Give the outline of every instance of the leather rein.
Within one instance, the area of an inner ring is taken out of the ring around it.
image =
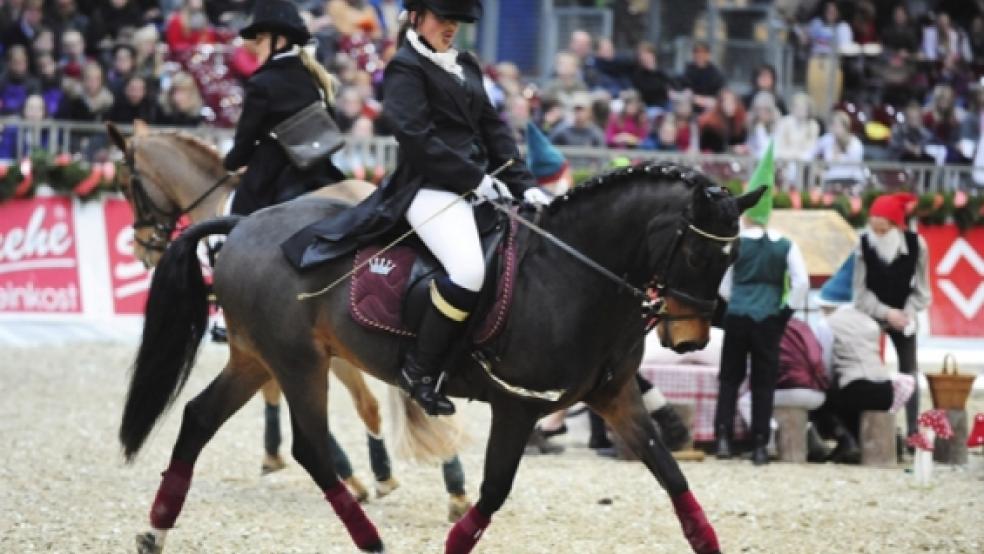
[[[524,218],[498,202],[489,202],[499,211],[547,240],[589,268],[618,285],[620,291],[625,291],[640,301],[642,318],[645,323],[644,331],[646,335],[662,321],[668,322],[695,319],[712,319],[718,299],[706,299],[698,298],[669,285],[661,277],[667,275],[686,235],[691,232],[703,240],[731,244],[738,238],[738,234],[731,236],[718,236],[698,228],[687,218],[683,216],[674,234],[674,238],[668,254],[652,278],[640,287],[633,285],[626,278],[619,276],[538,225]],[[681,316],[668,315],[666,301],[669,296],[697,309],[695,313]]]
[[[150,227],[153,231],[148,241],[134,235],[134,240],[144,248],[152,251],[161,252],[165,251],[175,230],[179,219],[196,208],[209,196],[232,177],[234,173],[228,172],[221,177],[186,207],[169,210],[164,209],[157,205],[147,192],[140,173],[136,167],[134,155],[132,149],[125,154],[125,163],[130,172],[130,195],[134,208],[134,215],[135,219],[132,227],[135,231]]]

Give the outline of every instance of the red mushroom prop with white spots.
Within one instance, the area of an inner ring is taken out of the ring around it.
[[[977,446],[984,446],[984,413],[977,413],[974,419],[974,425],[969,435],[966,444],[970,448]]]
[[[934,409],[922,413],[918,419],[919,431],[908,438],[907,443],[915,448],[913,471],[917,485],[929,486],[931,478],[933,466],[932,452],[934,447],[934,441],[937,436],[943,439],[947,439],[953,437],[953,432],[944,410]]]

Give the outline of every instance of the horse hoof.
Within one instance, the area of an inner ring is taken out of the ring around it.
[[[154,534],[149,532],[136,535],[136,540],[137,554],[158,554],[162,553],[162,544],[158,543]]]
[[[272,455],[266,454],[261,465],[261,474],[265,475],[284,469],[287,465],[280,455]]]
[[[449,523],[455,523],[465,515],[472,506],[472,503],[468,500],[467,495],[464,494],[460,495],[452,495],[449,500],[448,511],[448,519]]]
[[[377,498],[382,498],[399,488],[400,484],[394,477],[391,477],[384,481],[377,481],[375,487]]]
[[[354,475],[344,480],[344,482],[352,494],[360,504],[368,501],[369,497],[368,491],[362,482]]]

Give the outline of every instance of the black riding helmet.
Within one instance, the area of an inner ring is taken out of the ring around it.
[[[246,39],[255,39],[257,34],[261,32],[269,32],[276,35],[284,36],[290,43],[303,45],[310,40],[311,36],[294,3],[288,0],[258,0],[255,5],[251,22],[239,32],[240,36]]]
[[[483,14],[483,9],[481,0],[407,0],[405,3],[405,9],[409,11],[418,11],[423,9],[427,9],[442,18],[454,20],[466,23],[475,23]]]

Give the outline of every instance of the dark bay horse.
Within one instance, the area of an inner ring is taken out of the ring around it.
[[[396,383],[401,351],[400,339],[361,328],[348,315],[349,283],[310,300],[299,301],[297,296],[335,281],[352,267],[351,256],[299,274],[286,263],[279,244],[303,227],[346,207],[331,200],[303,199],[265,209],[245,219],[224,218],[193,225],[165,251],[152,283],[143,334],[119,434],[126,457],[132,458],[189,375],[206,322],[206,290],[194,252],[199,239],[212,234],[229,234],[214,273],[215,290],[229,320],[231,355],[228,365],[204,392],[186,405],[179,435],[152,509],[150,521],[159,534],[172,527],[187,494],[195,461],[215,431],[273,376],[279,381],[290,406],[294,433],[293,456],[311,475],[361,551],[380,552],[384,546],[374,525],[338,481],[327,446],[326,367],[331,356],[343,357],[385,382]],[[447,383],[448,394],[489,402],[493,412],[479,502],[453,526],[446,540],[446,553],[469,553],[509,493],[529,434],[540,416],[583,400],[599,413],[639,457],[670,496],[685,536],[695,553],[719,552],[716,535],[675,460],[660,440],[633,377],[641,361],[645,328],[638,296],[531,233],[521,232],[519,242],[523,257],[508,322],[494,344],[493,365],[484,367],[462,359]],[[698,173],[677,166],[652,164],[619,170],[594,179],[551,205],[541,219],[542,226],[636,288],[658,290],[664,302],[657,330],[664,345],[681,352],[701,348],[707,343],[716,290],[727,267],[736,257],[739,214],[759,200],[761,190],[735,198]],[[553,391],[559,396],[548,402],[539,394]]]
[[[177,227],[180,212],[187,211],[187,218],[193,223],[219,216],[239,180],[238,174],[228,177],[218,153],[211,145],[188,133],[153,131],[138,119],[131,137],[124,137],[115,125],[107,123],[107,131],[112,141],[124,155],[126,162],[120,170],[118,183],[134,214],[134,255],[148,267],[155,267],[171,239],[171,231]],[[369,388],[361,371],[344,359],[336,358],[331,365],[331,370],[350,393],[358,414],[366,426],[376,479],[376,496],[384,496],[400,486],[391,470],[385,444],[382,440],[382,424],[378,400]],[[445,483],[449,492],[448,513],[453,522],[472,505],[463,489],[463,476],[460,462],[453,454],[444,464]],[[375,188],[370,182],[348,180],[316,191],[310,195],[352,203],[363,201]],[[282,392],[274,378],[261,387],[266,404],[277,405]],[[368,490],[353,473],[345,482],[361,500],[369,498]],[[272,455],[268,452],[264,457],[262,465],[265,470],[282,468],[285,464],[278,454]],[[266,433],[279,433],[279,422],[271,420],[268,413]],[[431,433],[436,439],[448,431],[440,428]],[[434,425],[447,425],[443,420],[435,420]],[[429,450],[443,450],[445,446],[441,444]]]

